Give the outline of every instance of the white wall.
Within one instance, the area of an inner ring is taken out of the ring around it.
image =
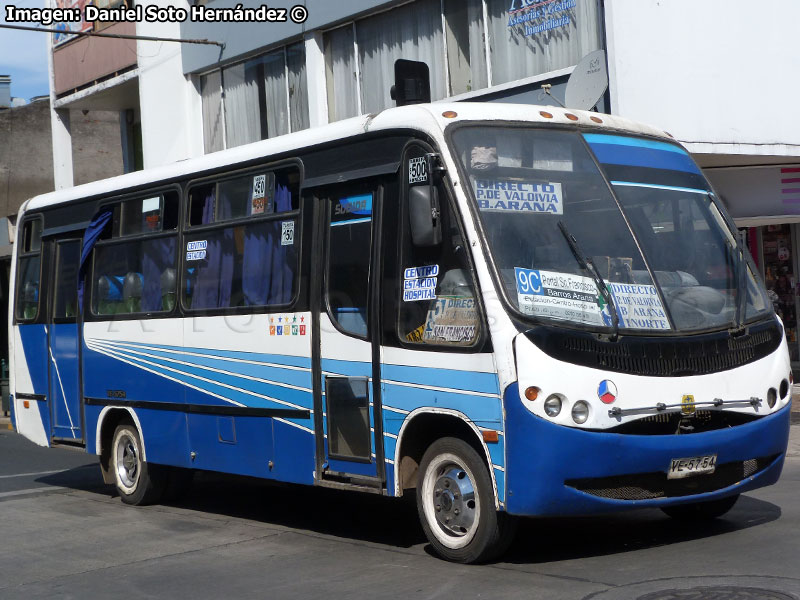
[[[748,0],[605,0],[612,110],[615,114],[655,125],[668,131],[689,145],[690,151],[748,154],[800,155],[800,119],[796,115],[800,98],[800,0],[768,0],[758,3]]]
[[[144,167],[148,169],[203,154],[202,137],[201,104],[199,94],[192,82],[183,75],[181,54],[183,44],[172,42],[137,41],[140,105]],[[137,23],[137,35],[170,38],[181,38],[180,23]],[[164,7],[171,5],[177,5],[188,9],[188,3],[165,0],[147,0],[139,3],[143,6],[152,4]]]

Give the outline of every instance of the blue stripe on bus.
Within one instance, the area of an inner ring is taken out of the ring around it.
[[[215,358],[228,358],[238,360],[243,360],[306,368],[311,369],[311,358],[279,354],[267,354],[239,351],[230,351],[226,350],[176,346],[125,341],[126,342],[113,342],[106,340],[96,340],[99,344],[126,345],[133,347],[139,347],[156,348],[163,351],[181,354],[188,352],[205,355]],[[90,339],[87,341],[95,341]]]
[[[322,359],[321,364],[323,372],[333,374],[351,377],[372,377],[372,363],[365,361],[350,361],[330,359]]]
[[[502,416],[501,401],[497,398],[488,398],[472,396],[456,392],[445,392],[423,388],[410,388],[393,384],[384,383],[384,405],[410,412],[417,408],[424,407],[433,407],[444,408],[461,412],[474,422],[480,421],[492,423],[499,427],[502,422]],[[387,411],[384,416],[389,420],[394,420],[395,416],[400,419],[404,419],[405,415]]]
[[[499,385],[497,375],[493,373],[485,373],[451,369],[424,367],[404,366],[385,363],[382,367],[382,378],[385,380],[412,383],[422,385],[492,394],[499,394]]]
[[[273,408],[288,407],[283,403],[256,397],[243,391],[233,390],[217,383],[200,380],[190,375],[199,375],[207,378],[211,373],[187,367],[177,369],[175,365],[164,365],[152,359],[143,359],[122,349],[113,350],[121,356],[114,356],[118,361],[126,360],[131,362],[139,368],[149,369],[161,376],[177,380],[185,385],[200,389],[194,391],[213,398],[210,403],[208,398],[204,403],[215,405],[225,404],[224,398],[248,407],[265,408]],[[301,408],[311,410],[312,404],[312,397],[309,392],[280,388],[281,399]],[[241,382],[229,376],[225,376],[215,372],[216,381],[241,388]],[[212,395],[216,394],[223,397],[218,399]],[[288,400],[287,396],[291,396],[292,400]],[[148,364],[142,361],[149,360]],[[191,390],[186,390],[189,395]]]
[[[131,349],[119,345],[115,350],[138,354],[143,352],[149,356],[141,356],[147,360],[168,359],[177,360],[197,367],[194,372],[202,376],[220,379],[224,377],[238,377],[240,381],[239,385],[255,386],[260,385],[268,385],[283,389],[279,384],[293,385],[310,389],[312,384],[310,372],[285,369],[280,367],[271,367],[259,364],[241,363],[223,360],[212,357],[199,357],[183,355],[168,351],[157,350]],[[167,360],[163,360],[162,364],[178,369],[187,369],[190,365],[184,365]],[[256,377],[267,381],[262,382],[254,381],[247,377]],[[210,367],[204,370],[200,367]]]
[[[701,173],[687,153],[679,147],[665,142],[599,134],[583,134],[600,163],[630,166],[674,170],[697,174]]]
[[[656,184],[635,182],[617,181],[609,181],[612,185],[624,187],[637,187],[653,189],[658,189],[670,191],[674,191],[691,193],[703,195],[709,195],[711,191],[697,188],[691,188]]]

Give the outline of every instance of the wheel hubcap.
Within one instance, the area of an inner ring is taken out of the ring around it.
[[[119,479],[123,486],[127,488],[131,488],[135,487],[139,473],[138,449],[133,439],[129,435],[125,435],[120,438],[116,452],[116,471]]]
[[[436,521],[442,529],[449,534],[460,537],[468,534],[476,521],[476,512],[475,491],[472,483],[466,471],[457,465],[447,465],[434,483],[433,500],[435,508]]]

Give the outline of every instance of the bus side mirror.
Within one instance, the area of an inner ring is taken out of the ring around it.
[[[438,194],[438,189],[434,186],[423,185],[410,187],[408,201],[411,236],[413,244],[418,247],[429,247],[438,245],[442,242],[441,221]]]

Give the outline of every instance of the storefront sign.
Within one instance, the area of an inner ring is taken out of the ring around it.
[[[531,36],[570,25],[571,21],[570,15],[564,12],[576,8],[577,0],[511,0],[508,25],[509,28],[520,27],[526,36]]]

